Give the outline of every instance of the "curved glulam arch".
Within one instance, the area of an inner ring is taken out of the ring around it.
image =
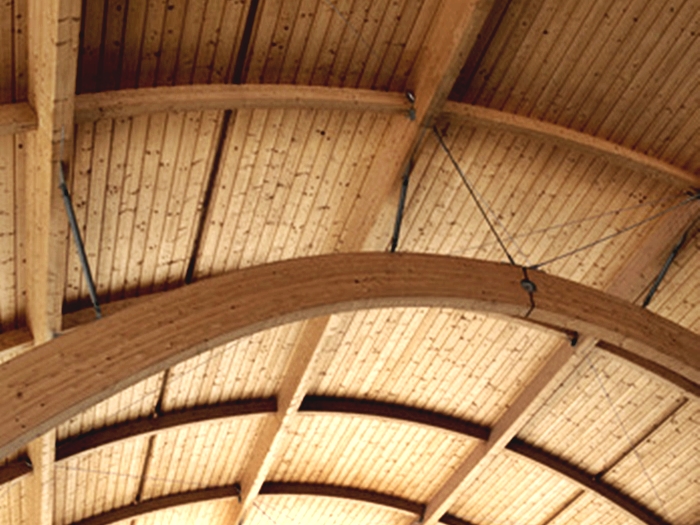
[[[521,268],[497,263],[434,255],[357,253],[329,255],[284,261],[245,269],[178,289],[53,340],[1,366],[0,372],[5,379],[0,391],[0,402],[5,409],[0,416],[0,456],[4,458],[37,436],[92,405],[145,378],[208,349],[266,328],[323,315],[366,308],[398,306],[428,306],[460,308],[505,316],[524,321],[530,319],[567,330],[581,331],[669,369],[695,383],[700,376],[699,336],[645,310],[595,290],[538,272],[530,272],[530,278],[537,287],[533,300],[520,284],[523,274]]]

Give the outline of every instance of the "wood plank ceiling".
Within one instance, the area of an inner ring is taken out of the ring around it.
[[[700,205],[691,199],[700,188],[700,0],[471,0],[82,0],[75,100],[101,92],[188,86],[184,109],[128,113],[80,120],[68,136],[68,186],[99,298],[107,315],[151,295],[249,266],[352,248],[373,251],[389,250],[404,166],[411,168],[398,250],[507,262],[506,257],[437,138],[444,139],[516,263],[544,271],[639,304],[675,245],[677,253],[648,309],[694,333],[700,333]],[[568,347],[570,334],[487,315],[444,308],[369,309],[331,316],[322,326],[298,321],[219,346],[152,376],[56,426],[50,522],[55,524],[226,525],[243,518],[246,525],[414,523],[418,520],[466,525],[651,524],[693,525],[700,522],[700,385],[669,381],[668,375],[586,339],[542,386],[541,375]],[[43,121],[3,122],[3,111],[31,100],[29,0],[0,2],[0,125],[18,132],[0,133],[0,363],[31,349],[28,313],[32,290],[31,264],[27,142]],[[205,106],[204,84],[301,86],[344,88],[359,100],[366,89],[397,96],[394,110],[294,103]],[[34,483],[25,448],[0,461],[0,524],[36,525]],[[88,287],[71,240],[50,261],[58,274],[52,291],[63,303],[63,329],[78,329],[90,319]],[[404,91],[456,77],[446,103],[439,91],[415,103],[422,131],[410,122]],[[252,469],[271,419],[283,421],[259,469]],[[444,28],[445,15],[471,12],[456,36]],[[278,413],[286,386],[297,381],[297,404]],[[300,349],[316,330],[305,370],[295,370]],[[250,487],[236,485],[261,475],[264,480],[247,505]],[[454,74],[433,57],[443,54],[460,61]],[[492,447],[488,431],[502,428],[511,434]],[[52,212],[51,223],[65,228],[66,216]],[[472,468],[464,470],[485,444],[489,447]],[[477,120],[472,107],[493,110]]]

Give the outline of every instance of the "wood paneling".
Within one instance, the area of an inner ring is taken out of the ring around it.
[[[379,492],[418,501],[425,501],[449,475],[476,443],[473,439],[441,432],[437,430],[393,421],[379,421],[371,419],[358,419],[329,415],[306,415],[301,413],[290,428],[269,476],[270,481],[289,482],[319,483],[352,487]]]
[[[260,427],[262,418],[241,418],[234,420],[209,422],[167,431],[156,436],[152,449],[152,456],[147,465],[142,497],[146,500],[166,495],[214,486],[232,485],[239,480],[246,456]]]
[[[698,121],[694,115],[699,86],[697,37],[700,24],[700,6],[695,2],[662,1],[658,2],[595,1],[584,4],[549,0],[512,0],[478,68],[464,100],[564,125],[647,153],[692,171],[699,168],[697,152]]]
[[[106,400],[93,406],[60,425],[57,430],[57,440],[62,440],[96,429],[101,428],[121,422],[151,415],[155,409],[162,386],[163,374],[158,374],[122,391]]]
[[[403,91],[406,86],[407,79],[439,4],[436,0],[395,1],[371,2],[364,0],[329,1],[323,0],[280,0],[273,2],[263,2],[257,32],[252,46],[246,81],[256,83],[286,83],[361,87],[384,90]]]
[[[486,460],[487,464],[470,485],[462,489],[457,499],[450,510],[450,514],[474,523],[540,523],[544,521],[569,498],[579,490],[574,484],[548,471],[539,465],[533,464],[508,452],[501,452]]]
[[[271,523],[273,519],[277,523],[324,523],[330,521],[337,525],[372,524],[381,523],[389,525],[410,525],[415,519],[415,515],[406,514],[382,507],[351,501],[328,498],[317,498],[305,496],[269,496],[261,495],[250,514],[250,523]]]
[[[700,402],[689,402],[677,411],[660,426],[652,432],[603,476],[604,480],[626,491],[633,497],[666,518],[671,523],[685,525],[696,523],[699,516],[698,499],[700,492],[700,424]]]
[[[382,309],[334,316],[320,350],[318,378],[310,389],[310,394],[366,398],[408,405],[451,415],[458,418],[491,426],[495,422],[561,341],[560,337],[549,335],[538,330],[469,312],[442,309]]]
[[[372,113],[296,110],[240,110],[230,124],[222,161],[222,169],[217,178],[196,272],[198,278],[260,263],[322,253],[324,247],[334,243],[339,232],[335,225],[344,223],[352,209],[358,179],[367,169],[387,128],[388,116]]]
[[[23,270],[24,240],[20,233],[24,216],[20,209],[21,205],[17,199],[20,188],[24,188],[24,164],[18,148],[23,146],[24,140],[19,136],[2,136],[0,140],[0,326],[2,330],[10,330],[22,325],[25,307]]]
[[[22,525],[30,525],[27,499],[28,483],[28,478],[24,476],[21,480],[6,484],[0,487],[0,522],[3,523]]]
[[[109,300],[166,289],[182,283],[191,253],[203,196],[221,116],[220,112],[179,112],[113,120],[107,119],[79,126],[76,136],[76,153],[71,190],[78,222],[81,227],[86,250],[99,298]],[[68,303],[85,304],[87,289],[75,250],[71,247],[68,256],[65,297]]]
[[[78,92],[83,93],[126,88],[189,84],[194,83],[224,83],[230,81],[250,1],[215,1],[162,0],[131,2],[124,0],[84,1],[84,18],[79,61]]]
[[[284,368],[301,327],[301,323],[293,323],[270,330],[260,332],[248,337],[238,340],[174,366],[169,372],[162,405],[163,410],[168,411],[199,405],[212,404],[231,400],[251,398],[264,398],[273,396],[278,392],[282,382]]]
[[[628,451],[630,447],[676,409],[684,400],[682,392],[657,380],[605,354],[596,351],[584,359],[556,392],[539,410],[518,435],[522,439],[542,447],[586,471],[596,474],[606,471],[618,462]],[[619,424],[624,421],[624,428]]]
[[[94,515],[109,511],[115,508],[131,504],[136,498],[147,449],[147,439],[135,439],[97,449],[89,454],[56,463],[55,489],[56,525],[68,525]]]

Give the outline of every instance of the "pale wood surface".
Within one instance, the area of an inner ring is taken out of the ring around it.
[[[17,104],[4,104],[0,105],[0,135],[9,135],[31,131],[35,130],[38,125],[36,114],[30,105],[26,103],[19,103]]]

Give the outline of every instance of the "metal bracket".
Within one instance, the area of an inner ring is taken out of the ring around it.
[[[407,99],[411,105],[408,112],[408,116],[411,121],[415,121],[416,119],[415,100],[416,100],[415,95],[411,90],[407,90],[405,93]]]

